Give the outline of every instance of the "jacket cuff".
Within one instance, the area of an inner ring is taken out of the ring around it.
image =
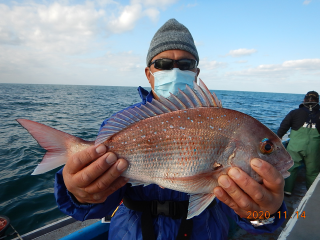
[[[65,214],[71,216],[76,219],[80,221],[84,221],[89,212],[93,205],[91,204],[80,204],[75,201],[74,200],[68,192],[68,191],[64,183],[62,172],[63,168],[56,173],[54,187],[54,195],[56,199],[57,204],[60,210]]]
[[[93,204],[87,203],[80,203],[75,197],[72,193],[67,190],[65,191],[67,191],[67,195],[68,195],[71,201],[76,207],[81,208],[91,208]]]

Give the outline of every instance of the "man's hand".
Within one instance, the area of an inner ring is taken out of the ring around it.
[[[251,212],[251,218],[254,211],[258,212],[260,217],[262,211],[263,217],[267,211],[271,214],[274,214],[280,207],[283,201],[284,195],[284,180],[281,174],[273,166],[266,162],[258,158],[251,160],[251,166],[263,179],[263,184],[260,184],[243,171],[236,167],[232,168],[228,171],[228,175],[221,175],[218,180],[220,186],[214,189],[214,193],[219,200],[223,202],[231,208],[242,218],[248,218]]]
[[[103,144],[90,147],[71,156],[68,160],[63,170],[63,176],[65,184],[69,192],[71,192],[80,203],[101,203],[105,201],[107,197],[127,183],[128,179],[119,176],[128,168],[128,162],[123,159],[117,159],[116,155],[111,152],[107,152],[107,147]]]

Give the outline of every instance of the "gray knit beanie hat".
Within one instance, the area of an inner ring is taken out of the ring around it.
[[[192,54],[196,59],[199,64],[199,58],[198,54],[192,35],[186,27],[180,23],[175,19],[170,19],[156,32],[150,44],[146,60],[147,66],[148,66],[153,57],[162,52],[168,50],[172,50],[177,49],[186,51]]]

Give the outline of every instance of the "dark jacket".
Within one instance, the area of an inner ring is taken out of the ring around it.
[[[320,134],[320,116],[319,105],[315,106],[312,110],[312,112],[310,112],[309,108],[306,107],[302,104],[300,104],[298,109],[293,110],[288,113],[288,114],[281,123],[279,128],[277,132],[277,134],[281,139],[291,127],[292,130],[297,130],[303,126],[305,122],[309,122],[311,119],[311,123],[315,123],[318,131]]]

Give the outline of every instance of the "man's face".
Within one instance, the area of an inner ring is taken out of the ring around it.
[[[304,102],[307,103],[318,103],[319,101],[317,98],[317,96],[313,94],[309,94],[308,96],[304,98]]]
[[[175,60],[186,59],[194,59],[195,61],[195,57],[190,53],[186,51],[180,50],[169,50],[162,52],[155,56],[151,61],[152,62],[155,60],[159,59],[164,58]],[[147,67],[145,69],[145,73],[148,80],[153,90],[154,88],[154,77],[150,72],[150,71],[153,73],[159,71],[163,71],[158,69],[157,70],[154,66],[154,64],[153,64],[149,67],[151,68]],[[196,68],[189,70],[197,73],[195,79],[195,81],[200,72],[200,70],[199,68]],[[177,64],[175,62],[174,68],[178,68]]]

